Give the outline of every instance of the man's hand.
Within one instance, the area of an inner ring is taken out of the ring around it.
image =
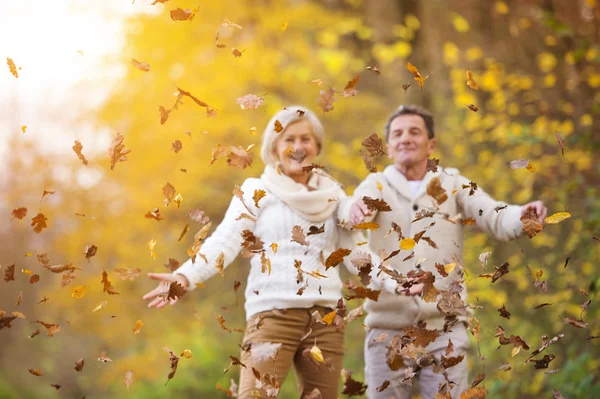
[[[350,209],[350,221],[355,224],[360,223],[364,221],[365,217],[372,216],[372,212],[361,199],[357,199],[352,205]]]
[[[521,217],[525,216],[528,212],[530,210],[534,212],[541,223],[544,223],[544,219],[546,218],[547,214],[547,208],[542,201],[537,201],[531,202],[522,206],[521,209]]]

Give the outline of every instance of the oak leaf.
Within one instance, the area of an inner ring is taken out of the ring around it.
[[[349,255],[352,251],[348,249],[342,248],[338,248],[328,256],[325,263],[326,269],[327,271],[330,267],[334,267],[338,265],[342,262],[343,262],[344,258]]]
[[[125,137],[119,132],[113,140],[110,146],[109,150],[109,154],[111,166],[111,170],[113,170],[117,162],[123,162],[127,161],[127,156],[132,150],[125,147],[123,143]]]
[[[258,108],[264,104],[264,98],[257,96],[254,94],[248,94],[243,96],[236,99],[236,102],[241,108],[243,110],[247,109],[254,110]]]
[[[46,221],[48,220],[43,213],[38,213],[37,215],[32,218],[31,226],[34,226],[34,232],[39,233],[44,229],[48,227]]]
[[[82,161],[84,165],[87,165],[88,163],[87,159],[85,157],[81,152],[83,148],[82,144],[77,140],[75,140],[74,145],[72,148],[73,150],[81,161]]]

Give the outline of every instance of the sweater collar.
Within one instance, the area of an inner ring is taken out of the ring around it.
[[[433,177],[440,176],[442,168],[438,166],[438,172],[427,171],[424,177],[417,193],[413,195],[406,178],[394,165],[389,165],[384,169],[383,173],[390,185],[402,196],[411,201],[415,200],[426,194],[426,190],[427,186]]]

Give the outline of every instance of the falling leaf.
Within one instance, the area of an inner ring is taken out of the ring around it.
[[[315,344],[310,348],[310,352],[309,352],[313,359],[320,363],[325,363],[325,362],[321,349]]]
[[[199,6],[193,10],[187,8],[183,9],[178,7],[177,9],[173,10],[170,11],[170,16],[173,21],[186,21],[184,20],[192,21],[196,14],[199,10]]]
[[[21,222],[22,224],[22,219],[26,216],[27,212],[27,208],[25,207],[20,207],[22,208],[17,208],[12,210],[11,214],[14,220],[15,219],[19,219]]]
[[[192,358],[192,351],[188,349],[185,349],[181,354],[180,356],[188,359]]]
[[[172,282],[169,287],[169,289],[166,300],[175,299],[179,299],[186,293],[186,289],[180,284],[177,282]]]
[[[577,320],[566,317],[561,317],[561,320],[562,318],[564,324],[568,324],[578,328],[587,328],[589,325],[590,324],[582,320]]]
[[[371,67],[372,66],[367,66],[366,68],[367,70],[375,72],[378,75],[380,75],[380,71],[377,67],[377,64],[375,64]]]
[[[516,169],[525,168],[529,165],[529,161],[528,160],[524,158],[519,158],[521,159],[514,160],[509,162],[509,166],[513,169]]]
[[[282,343],[273,343],[268,341],[266,342],[259,342],[253,343],[250,349],[250,354],[253,362],[257,363],[270,361],[274,361],[283,345]]]
[[[254,203],[256,208],[260,208],[260,206],[258,204],[259,201],[266,196],[266,192],[264,190],[260,189],[256,190],[255,189],[253,196]]]
[[[466,105],[469,109],[470,110],[474,112],[478,112],[479,108],[475,105],[473,104],[468,104]]]
[[[332,267],[334,267],[338,265],[343,261],[346,256],[350,255],[352,251],[348,249],[342,248],[338,248],[328,256],[325,262],[326,270],[327,270]]]
[[[322,85],[323,81],[320,79],[314,79],[316,80],[312,80],[310,83],[314,84],[319,87]]]
[[[170,357],[169,359],[171,363],[170,366],[172,371],[169,373],[167,382],[165,385],[173,378],[176,372],[178,364],[179,358],[173,351],[166,347],[163,347],[163,349],[170,353]]]
[[[95,312],[102,309],[106,306],[108,302],[106,301],[102,301],[91,311],[94,312]]]
[[[284,21],[282,25],[281,30],[283,32],[287,29],[288,25],[288,21]]]
[[[361,222],[363,223],[354,224],[351,229],[368,230],[375,230],[379,228],[381,226],[380,225],[374,222]]]
[[[416,244],[415,240],[412,238],[405,238],[400,241],[400,249],[405,250],[409,250],[414,248]]]
[[[84,165],[87,165],[88,163],[87,159],[85,157],[81,152],[83,148],[82,144],[79,141],[75,140],[74,145],[72,148],[73,150],[81,161],[82,161]]]
[[[5,269],[4,274],[4,279],[6,282],[13,281],[15,280],[14,276],[15,268],[15,264],[12,264]]]
[[[558,145],[559,144],[563,158],[564,158],[565,150],[565,142],[561,135],[557,132],[555,132],[555,133]]]
[[[434,198],[438,205],[443,204],[448,198],[446,191],[442,186],[439,176],[434,176],[430,181],[427,186],[427,194]]]
[[[502,307],[498,309],[498,311],[501,317],[503,317],[507,319],[510,319],[511,314],[510,312],[506,310],[504,303]]]
[[[235,48],[232,48],[232,54],[236,57],[238,58],[242,56],[242,55],[245,50],[240,52],[240,51]]]
[[[520,218],[523,225],[522,229],[528,234],[529,238],[533,237],[538,233],[543,230],[543,225],[538,219],[535,211],[531,209],[527,209],[527,213]]]
[[[335,101],[334,96],[335,92],[336,91],[331,88],[327,89],[329,90],[322,90],[321,89],[319,99],[318,97],[317,102],[319,106],[324,112],[328,112],[333,110],[334,109],[334,105],[333,104]]]
[[[123,382],[129,392],[129,390],[132,384],[133,374],[133,370],[126,370],[124,374],[124,380]]]
[[[304,246],[308,247],[310,243],[306,241],[305,236],[303,230],[300,226],[296,225],[295,225],[292,230],[292,241]]]
[[[154,251],[156,244],[157,243],[155,239],[151,239],[147,244],[147,245],[150,250],[151,257],[155,260],[157,256],[157,255]]]
[[[84,359],[83,357],[76,361],[76,363],[74,368],[77,372],[81,372],[83,370],[84,364]]]
[[[348,370],[342,369],[343,389],[342,394],[349,396],[361,396],[365,394],[368,385],[363,384],[363,383],[353,379],[351,375],[353,373]]]
[[[45,374],[39,369],[29,369],[28,371],[33,375],[38,376],[42,376]]]
[[[492,275],[491,279],[492,278],[491,282],[493,283],[506,274],[509,273],[509,263],[505,261],[500,267],[496,267],[496,272]]]
[[[424,81],[431,75],[429,75],[424,78],[422,76],[419,72],[417,68],[409,62],[407,65],[407,69],[414,75],[414,80],[418,81],[418,83],[421,89],[422,89],[424,85]]]
[[[172,143],[172,150],[176,153],[180,152],[182,150],[183,146],[181,141],[179,140],[177,140]]]
[[[355,88],[358,83],[360,78],[360,74],[356,75],[353,79],[348,82],[341,94],[345,97],[347,97],[354,96],[358,94],[358,92]]]
[[[375,199],[365,196],[362,199],[362,200],[369,210],[374,211],[378,211],[383,212],[392,211],[391,207],[383,200],[379,199]]]
[[[28,126],[25,125],[21,126],[22,133],[26,133],[27,127]]]
[[[89,261],[90,258],[95,256],[97,252],[97,246],[93,245],[89,246],[86,246],[84,254],[86,259]]]
[[[252,153],[240,146],[230,146],[229,150],[227,163],[231,166],[239,168],[244,169],[252,164],[253,160],[253,153]]]
[[[127,280],[134,281],[136,277],[138,277],[142,269],[136,268],[126,267],[128,268],[118,268],[114,269],[115,275],[119,278],[123,280]]]
[[[275,120],[274,125],[274,130],[276,133],[280,133],[284,130],[282,125],[280,121],[279,120]]]
[[[142,320],[138,320],[137,319],[136,324],[133,330],[133,334],[138,334],[141,330],[143,326],[143,322]]]
[[[213,149],[212,150],[212,155],[211,159],[209,163],[211,166],[218,158],[229,155],[230,147],[219,144]]]
[[[405,96],[408,89],[411,85],[412,84],[404,84],[403,83],[402,88],[405,92]]]
[[[31,323],[35,323],[42,324],[47,330],[47,334],[48,336],[52,336],[59,332],[60,332],[60,325],[42,322],[44,321],[36,321]]]
[[[276,254],[278,249],[278,244],[276,243],[272,243],[270,246],[270,247],[272,250],[274,254]]]
[[[476,83],[473,78],[472,73],[470,70],[467,70],[466,73],[466,77],[467,81],[466,82],[469,87],[475,90],[478,90],[478,87]]]
[[[486,399],[487,395],[487,390],[483,387],[477,386],[468,389],[462,392],[460,396],[460,399]]]
[[[34,226],[33,230],[35,231],[33,232],[39,233],[44,229],[48,227],[46,223],[47,219],[42,213],[38,213],[37,215],[32,218],[31,226]]]
[[[159,208],[155,208],[154,210],[150,211],[147,212],[144,216],[145,218],[157,220],[158,221],[163,220],[165,219],[161,216]]]
[[[325,224],[324,224],[320,227],[319,227],[312,225],[309,227],[309,231],[307,234],[307,236],[314,235],[322,234],[326,231],[324,230]]]
[[[133,66],[140,70],[145,72],[149,72],[151,68],[149,64],[145,62],[136,60],[137,59],[132,58],[131,63]]]
[[[108,293],[110,295],[118,295],[119,293],[115,291],[115,290],[112,286],[111,282],[108,279],[108,275],[106,271],[102,271],[102,278],[101,282],[103,285],[103,291]]]
[[[86,291],[87,287],[87,285],[78,285],[72,289],[72,297],[78,299],[83,297]]]
[[[552,214],[552,215],[545,218],[544,221],[547,224],[557,224],[571,217],[571,214],[567,212],[559,212]]]
[[[123,162],[127,161],[127,156],[132,150],[125,147],[123,143],[124,137],[121,133],[118,133],[116,137],[113,140],[110,146],[109,150],[109,154],[111,165],[111,170],[113,170],[117,162]]]
[[[102,351],[100,355],[97,360],[97,361],[106,363],[114,361],[112,359],[108,357],[106,351]]]
[[[18,73],[17,68],[13,60],[9,57],[7,57],[7,64],[9,68],[10,73],[16,78],[18,78]]]
[[[242,110],[248,109],[253,110],[257,109],[264,104],[264,97],[259,97],[253,94],[248,94],[243,96],[236,99],[236,103],[240,106]]]
[[[362,146],[368,151],[370,156],[374,157],[380,155],[385,155],[384,144],[382,139],[375,133],[371,133],[371,134],[361,142]]]

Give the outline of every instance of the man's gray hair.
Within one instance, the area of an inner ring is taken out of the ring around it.
[[[311,111],[305,107],[299,106],[289,106],[284,108],[273,116],[267,125],[264,131],[262,140],[261,157],[263,161],[266,165],[275,165],[277,161],[274,151],[277,140],[286,128],[291,125],[302,120],[308,120],[312,126],[312,131],[316,139],[320,153],[323,147],[324,135],[324,129],[318,117]],[[275,123],[277,120],[284,130],[278,133],[275,130]]]
[[[387,143],[389,136],[391,123],[398,117],[404,115],[418,115],[423,119],[428,132],[428,136],[430,139],[435,137],[434,131],[435,125],[433,116],[430,111],[423,107],[416,105],[411,104],[409,105],[400,105],[390,116],[387,121],[385,125],[385,138]]]

